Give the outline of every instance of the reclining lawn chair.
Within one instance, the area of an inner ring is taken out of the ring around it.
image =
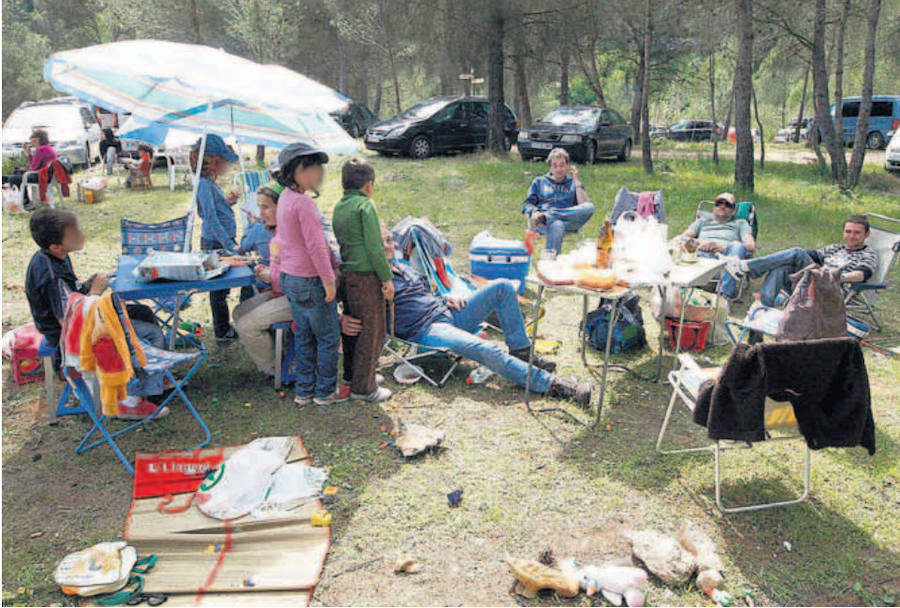
[[[664,436],[668,427],[676,401],[680,401],[693,413],[702,383],[706,380],[716,378],[720,368],[700,368],[689,354],[678,354],[679,369],[669,372],[669,382],[673,388],[672,393],[656,442],[656,448],[659,453],[668,455],[695,452],[713,452],[715,465],[714,470],[715,496],[718,508],[724,512],[738,512],[762,509],[798,503],[808,499],[810,489],[811,451],[804,441],[805,461],[803,480],[803,493],[798,497],[786,500],[733,507],[725,507],[722,497],[721,461],[723,452],[729,448],[750,447],[750,444],[718,440],[691,447],[675,448],[663,448]],[[765,406],[766,432],[773,434],[767,439],[780,441],[791,440],[805,441],[797,428],[797,423],[791,404],[778,402],[767,399]]]
[[[881,227],[870,225],[870,234],[865,243],[874,249],[878,257],[878,266],[868,282],[847,284],[845,303],[848,314],[868,317],[877,331],[881,331],[882,326],[876,314],[875,301],[877,294],[888,287],[886,279],[888,273],[894,264],[900,248],[900,233]],[[868,219],[883,222],[892,223],[895,231],[900,224],[900,219],[873,213],[864,213]]]
[[[107,427],[108,417],[98,412],[96,389],[91,389],[88,382],[79,370],[69,366],[62,367],[66,384],[58,402],[56,416],[87,414],[94,424],[75,449],[76,454],[81,454],[107,442],[130,474],[134,476],[134,468],[115,441],[117,437],[151,422],[162,409],[179,396],[204,433],[204,440],[197,445],[197,449],[204,447],[212,439],[210,430],[185,393],[184,386],[206,358],[207,352],[201,348],[185,354],[159,349],[147,343],[140,343],[148,365],[140,369],[129,332],[125,331],[124,335],[129,348],[136,376],[140,376],[146,373],[163,373],[173,386],[173,390],[159,405],[152,416],[127,425],[123,428],[112,432]],[[127,314],[117,296],[111,295],[121,325],[128,323]],[[177,376],[174,367],[187,363],[191,364],[186,372],[179,371]],[[90,442],[95,432],[100,434],[100,439]],[[77,400],[74,404],[68,404],[72,396]]]
[[[147,255],[151,250],[178,252],[183,251],[187,235],[188,215],[158,223],[145,223],[124,219],[120,220],[122,247],[122,254],[127,255]],[[152,300],[154,313],[169,341],[172,331],[176,332],[176,342],[202,348],[202,344],[198,342],[193,333],[184,331],[172,326],[176,311],[184,310],[190,303],[190,297],[179,296],[158,297]]]
[[[640,213],[639,204],[642,192],[633,192],[623,185],[616,194],[614,201],[614,205],[610,217],[611,222],[614,226],[622,215]],[[664,205],[664,200],[662,191],[653,191],[652,208],[648,210],[647,215],[651,215],[657,219],[660,224],[666,224],[666,219]]]
[[[270,179],[268,171],[251,171],[239,173],[234,179],[234,185],[240,187],[243,197],[243,201],[240,206],[241,221],[245,232],[250,224],[260,222],[259,209],[256,194],[258,188],[264,184]]]
[[[758,233],[758,218],[757,209],[755,203],[748,201],[742,201],[737,204],[734,219],[744,219],[750,225],[752,236],[756,241]],[[714,201],[702,200],[698,203],[695,217],[698,219],[711,219],[713,216]],[[738,282],[737,290],[732,299],[736,301],[739,301],[745,287],[749,287],[750,281],[748,276],[744,275]],[[712,291],[717,291],[718,284],[721,280],[721,276],[712,282]]]

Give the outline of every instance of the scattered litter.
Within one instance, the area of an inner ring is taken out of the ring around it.
[[[246,587],[255,587],[257,583],[256,578],[257,577],[252,576],[248,576],[243,579],[243,585]]]
[[[283,397],[284,399],[286,394],[285,391],[280,391],[279,393],[279,397],[283,399]]]
[[[211,400],[212,403],[218,403],[219,401],[220,400],[216,397],[213,397]]]
[[[42,459],[42,455],[41,453],[37,453],[33,455],[32,460],[34,462],[36,462]]]
[[[555,340],[537,339],[534,346],[535,352],[544,355],[552,356],[557,354],[562,344],[559,340]]]
[[[648,579],[647,572],[640,568],[628,566],[619,566],[608,564],[580,567],[574,558],[569,558],[564,563],[561,570],[565,574],[576,579],[579,583],[580,588],[589,596],[595,595],[598,591],[611,603],[616,606],[620,606],[624,603],[631,607],[636,606],[643,606],[645,598],[641,588],[645,585]]]
[[[335,486],[328,486],[324,488],[323,493],[325,495],[333,495],[338,493],[339,489]]]
[[[27,588],[23,587],[18,587],[16,591],[16,594],[19,595],[25,595],[27,592]]]
[[[215,546],[213,545],[208,545],[204,548],[203,552],[208,555],[213,555],[216,553]]]
[[[576,577],[564,574],[561,570],[545,565],[533,560],[525,560],[507,557],[506,562],[517,581],[513,589],[516,594],[532,599],[536,597],[539,590],[550,589],[556,592],[560,597],[576,597],[579,592],[579,584]]]
[[[397,447],[404,457],[409,457],[414,456],[440,444],[443,440],[445,435],[443,431],[436,431],[424,425],[412,424],[399,424],[400,428],[395,442]]]
[[[332,522],[332,517],[331,513],[326,510],[318,511],[311,514],[310,521],[312,526],[321,527],[329,527]]]
[[[726,607],[732,606],[734,602],[734,597],[729,593],[721,589],[711,589],[706,591],[707,595],[719,606]]]
[[[558,564],[552,550],[549,548],[539,553],[538,557],[538,561],[543,564],[552,567],[554,567]]]
[[[413,559],[404,557],[400,559],[394,564],[394,573],[405,573],[412,574],[420,572],[422,568],[420,563]]]
[[[720,588],[724,583],[722,572],[724,568],[723,562],[717,553],[713,541],[701,527],[689,521],[684,521],[678,533],[678,540],[682,547],[692,554],[697,565],[697,576],[695,584],[698,589],[703,590]]]
[[[244,407],[249,408],[253,405],[252,404],[251,402],[245,402],[244,405]]]
[[[788,541],[784,541],[783,544],[783,545],[786,550],[786,551],[791,552],[793,548],[792,544]]]
[[[29,537],[33,539],[36,538],[38,538],[44,535],[44,532],[42,531],[39,531],[31,533]]]
[[[606,424],[605,426],[605,430],[607,431],[611,431],[612,429],[612,428],[611,424]]]
[[[463,488],[459,488],[447,494],[448,503],[450,507],[456,507],[462,502]]]

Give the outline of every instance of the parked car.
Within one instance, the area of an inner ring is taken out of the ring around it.
[[[900,95],[877,95],[872,97],[872,109],[866,137],[866,147],[872,149],[883,149],[891,137],[890,133],[897,130],[900,125]],[[841,114],[843,122],[843,132],[845,145],[854,141],[861,100],[860,96],[842,99],[841,108]],[[830,110],[833,122],[835,119],[835,107],[832,103]]]
[[[351,136],[355,138],[359,137],[366,132],[368,128],[378,120],[376,115],[367,107],[354,101],[350,103],[343,109],[331,113],[331,115]]]
[[[666,138],[676,141],[712,141],[713,135],[721,140],[723,133],[723,126],[708,120],[697,120],[691,119],[681,121],[669,127]]]
[[[813,120],[810,116],[799,120],[794,119],[789,122],[787,129],[790,133],[790,137],[789,141],[796,142],[807,140],[809,128],[812,124]],[[796,128],[798,124],[800,125],[799,134],[795,137]]]
[[[24,155],[23,147],[28,141],[33,129],[42,128],[47,130],[50,142],[59,157],[65,156],[74,164],[88,166],[95,160],[99,160],[99,143],[102,137],[101,129],[92,111],[90,106],[73,97],[63,97],[44,101],[23,103],[14,110],[3,124],[2,135],[2,153],[3,157]]]
[[[793,135],[793,131],[788,128],[783,128],[778,130],[773,138],[773,143],[780,144],[784,144],[792,141]]]
[[[895,173],[900,173],[900,129],[895,129],[892,137],[887,147],[885,154],[884,168],[888,171]]]
[[[651,124],[649,133],[651,138],[666,138],[668,134],[668,125]]]
[[[554,110],[534,124],[519,132],[518,141],[518,149],[522,159],[545,158],[553,148],[559,147],[565,149],[573,159],[590,164],[595,162],[600,156],[615,156],[620,160],[629,160],[633,143],[633,133],[630,125],[622,116],[613,110],[583,105],[564,105]]]
[[[384,154],[407,154],[414,158],[423,159],[434,154],[455,150],[463,150],[486,146],[488,138],[488,100],[482,97],[438,96],[415,105],[394,117],[371,126],[366,132],[364,142],[367,148]],[[510,108],[505,106],[504,132],[506,149],[515,141],[518,133],[518,120]]]

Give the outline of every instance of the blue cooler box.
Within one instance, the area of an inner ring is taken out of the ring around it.
[[[518,294],[524,293],[525,279],[528,273],[530,264],[530,257],[523,241],[511,239],[501,239],[493,237],[489,232],[484,231],[474,237],[469,248],[470,274],[488,279],[496,279],[503,278],[518,281]]]

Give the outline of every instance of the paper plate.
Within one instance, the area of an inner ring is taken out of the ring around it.
[[[418,366],[404,363],[395,368],[393,375],[396,381],[401,384],[410,385],[419,381],[424,373],[424,371]]]

